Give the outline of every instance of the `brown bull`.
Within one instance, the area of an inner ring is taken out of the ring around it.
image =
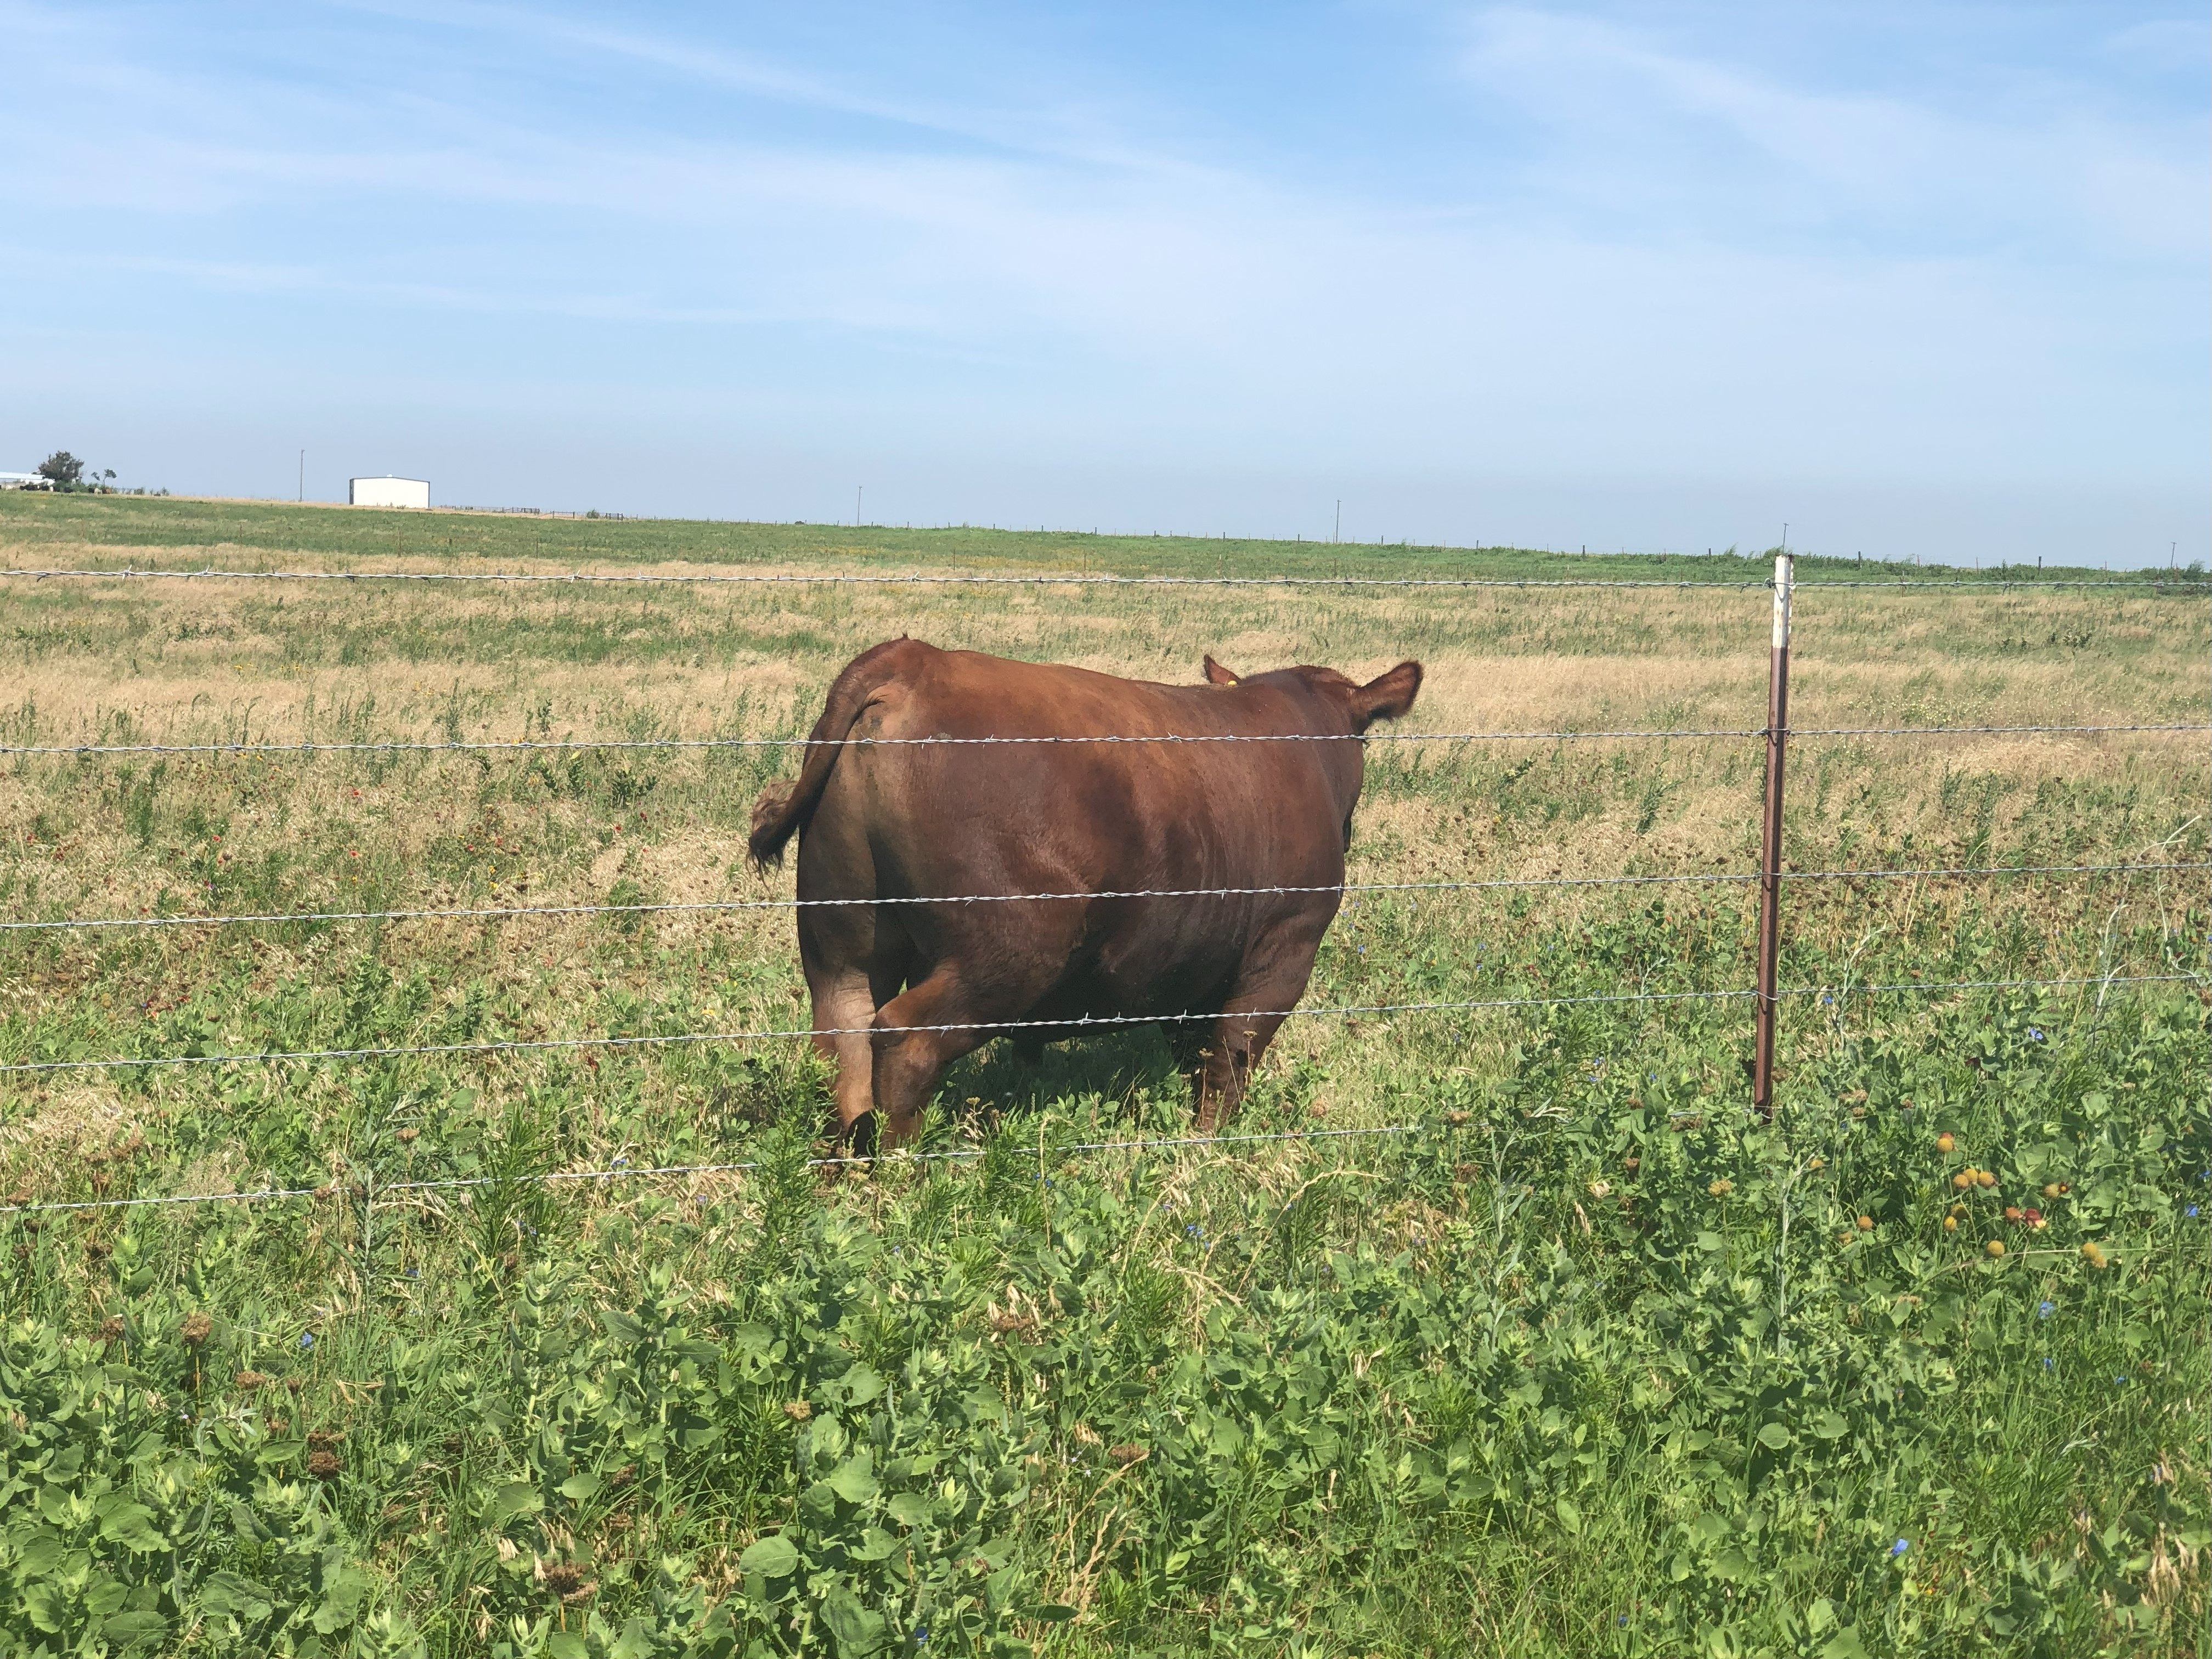
[[[1206,685],[1137,683],[1073,667],[1024,664],[900,638],[857,657],[834,682],[798,780],[769,789],[756,806],[749,849],[763,867],[800,831],[796,890],[802,903],[797,927],[819,1048],[836,1058],[841,1133],[876,1109],[884,1148],[903,1141],[948,1065],[1013,1022],[1039,1022],[1009,1033],[1031,1055],[1087,1018],[1161,1019],[1179,1065],[1191,1078],[1202,1133],[1232,1115],[1282,1017],[1304,994],[1321,939],[1337,910],[1367,727],[1408,711],[1422,681],[1419,664],[1406,661],[1364,686],[1329,668],[1301,665],[1240,679],[1206,659]],[[1318,741],[890,743],[915,738],[1322,738]],[[1315,890],[1126,898],[1100,894],[1278,888]],[[1037,894],[1074,896],[962,903],[963,897]]]

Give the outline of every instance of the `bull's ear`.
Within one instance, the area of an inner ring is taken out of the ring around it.
[[[1204,659],[1204,672],[1206,681],[1212,684],[1227,686],[1239,684],[1239,677],[1207,654]]]
[[[1364,731],[1373,720],[1400,718],[1410,710],[1422,683],[1423,671],[1420,663],[1410,660],[1402,662],[1373,681],[1355,689],[1351,695],[1351,712],[1356,729]]]

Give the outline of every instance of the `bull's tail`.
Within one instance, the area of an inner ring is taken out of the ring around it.
[[[774,784],[762,794],[754,807],[748,845],[751,863],[763,870],[780,863],[786,843],[809,821],[823,794],[850,729],[877,694],[886,684],[899,678],[902,666],[897,647],[906,642],[903,639],[876,647],[851,662],[832,684],[823,712],[812,729],[799,778]]]

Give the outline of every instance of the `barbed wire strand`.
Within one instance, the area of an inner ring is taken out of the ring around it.
[[[1065,745],[1310,742],[1376,744],[1406,744],[1645,739],[1729,739],[1765,738],[1766,728],[1727,728],[1539,730],[1510,732],[996,736],[896,738],[781,738],[565,739],[195,744],[0,745],[0,756],[58,757],[137,755],[220,755],[276,757],[328,753],[466,753],[841,748],[966,747],[999,744]],[[1919,736],[2212,732],[2212,723],[2176,722],[2124,724],[1787,728],[1784,736]]]
[[[447,583],[820,586],[1321,587],[1343,588],[1547,589],[1699,589],[1743,592],[1771,588],[1771,576],[1730,581],[1698,579],[1293,576],[1172,576],[1075,574],[988,574],[719,573],[689,574],[644,572],[565,572],[336,571],[123,568],[0,568],[0,578],[317,581],[408,581]],[[1989,577],[1938,579],[1798,579],[1796,587],[1950,590],[2058,588],[2130,591],[2212,587],[2204,579],[2178,575],[2096,580]]]
[[[140,1067],[392,1058],[471,1054],[660,1047],[826,1036],[1048,1030],[1072,1035],[1130,1026],[1207,1022],[1225,1018],[1284,1018],[1655,1002],[1756,1000],[1757,990],[1730,989],[1492,999],[1261,1010],[948,1023],[895,1027],[804,1028],[561,1038],[503,1039],[443,1044],[390,1045],[338,1049],[268,1051],[21,1062],[0,1065],[0,1075]],[[1849,988],[1851,994],[2196,981],[2200,975],[2185,974],[2002,981],[1935,981]],[[1831,992],[1832,987],[1797,987],[1778,990],[1777,997]]]
[[[0,576],[33,580],[88,579],[212,580],[343,581],[670,586],[1093,586],[1436,588],[1712,589],[1749,592],[1771,587],[1769,576],[1731,581],[1662,579],[1409,578],[1338,576],[1130,576],[1080,574],[987,574],[721,573],[688,574],[643,572],[464,572],[246,570],[204,568],[196,570],[123,568],[0,569]]]
[[[149,754],[219,754],[276,757],[321,753],[409,753],[885,747],[958,747],[1000,744],[1108,744],[1293,742],[1363,742],[1423,743],[1644,738],[1737,738],[1765,736],[1764,728],[1425,733],[1421,732],[1102,735],[1073,736],[790,738],[534,739],[433,742],[406,740],[372,743],[230,744],[0,746],[0,755],[54,757]]]
[[[331,923],[342,921],[435,920],[500,921],[531,916],[580,916],[733,912],[872,906],[907,906],[1326,894],[1355,894],[1753,883],[1759,873],[1721,872],[1667,875],[1498,878],[1480,880],[1151,890],[1117,890],[983,895],[738,900],[279,913],[185,914],[131,917],[73,918],[0,922],[0,933],[106,928]],[[2092,874],[2212,870],[2212,861],[2133,864],[1974,866],[1883,869],[1784,870],[1785,881]]]
[[[201,1194],[175,1194],[107,1200],[0,1205],[0,1215],[51,1212],[100,1210],[147,1206],[184,1206],[213,1202],[257,1201],[328,1196],[324,1188],[270,1188],[241,1192]]]
[[[498,1040],[448,1044],[379,1046],[345,1049],[250,1052],[208,1055],[179,1055],[0,1064],[0,1074],[160,1066],[380,1058],[419,1055],[672,1046],[712,1042],[875,1035],[872,1028],[805,1028],[613,1036]],[[1510,999],[1497,1000],[1362,1005],[1283,1011],[1240,1010],[1237,1017],[1254,1018],[1387,1013],[1537,1005],[1557,1000],[1597,1002],[1668,1000],[1752,997],[1755,992],[1733,991],[1632,994],[1571,999]],[[1214,1020],[1219,1014],[1187,1012],[1155,1015],[1118,1015],[1053,1019],[953,1023],[892,1028],[901,1032],[1006,1031],[1042,1029],[1091,1031],[1136,1025]]]
[[[2203,722],[2175,722],[2073,726],[2052,725],[1862,727],[1787,727],[1783,734],[1785,738],[1821,736],[1956,735],[2045,733],[2055,734],[2140,732],[2212,732],[2212,724]]]
[[[1402,1124],[1367,1127],[1159,1138],[1138,1140],[1104,1140],[1046,1146],[1048,1153],[1066,1154],[1384,1136],[1418,1131],[1423,1124]],[[744,1172],[763,1167],[762,1159],[716,1164],[617,1167],[534,1174],[519,1179],[539,1182],[608,1181],[630,1177]],[[811,1158],[804,1162],[808,1168],[865,1166],[888,1164],[976,1160],[987,1155],[981,1147],[889,1154],[856,1154]],[[431,1181],[378,1183],[379,1193],[463,1188],[491,1184],[499,1178],[477,1176]]]
[[[2145,576],[2118,580],[2039,580],[2035,578],[1977,577],[1942,580],[1828,578],[1818,576],[1794,576],[1792,587],[1800,593],[1808,589],[1905,589],[1968,590],[1989,588],[2018,590],[2051,588],[2134,590],[2184,588],[2212,591],[2212,583],[2202,575],[2191,577],[2177,574],[2166,576]]]
[[[1740,883],[1758,880],[1755,873],[1701,874],[1607,878],[1539,878],[1466,882],[1439,882],[1152,890],[1115,890],[1020,894],[670,902],[642,903],[456,908],[404,910],[148,916],[0,922],[0,932],[80,928],[330,922],[367,920],[506,920],[532,915],[595,915],[732,912],[872,906],[965,905],[988,903],[1462,890],[1538,887]]]
[[[622,1162],[611,1168],[536,1172],[512,1177],[477,1176],[426,1181],[376,1182],[374,1194],[482,1188],[507,1179],[531,1184],[746,1172],[765,1167],[763,1159],[719,1163],[630,1166]],[[1080,1142],[1047,1148],[1058,1154],[1155,1150],[1195,1146],[1388,1136],[1416,1132],[1427,1125],[1410,1123],[1365,1127]],[[326,1199],[349,1189],[337,1181],[316,1188],[258,1189],[240,1192],[0,1205],[0,1215],[298,1198]],[[889,1154],[816,1157],[804,1160],[804,1167],[816,1168],[975,1160],[987,1155],[981,1147]]]

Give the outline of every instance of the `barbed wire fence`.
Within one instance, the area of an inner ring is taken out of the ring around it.
[[[1352,575],[1267,576],[1115,574],[1068,571],[1027,574],[786,572],[662,573],[659,572],[323,570],[120,567],[0,568],[0,579],[77,579],[531,584],[712,586],[1032,586],[1411,589],[1694,589],[1756,592],[1772,588],[1771,578],[1732,580],[1656,578],[1370,577]],[[2026,577],[1820,579],[1799,584],[1812,588],[1966,590],[2081,589],[2212,592],[2212,578],[2177,572],[2160,574],[2154,572],[2118,578],[2045,580]]]
[[[1103,1031],[1125,1027],[1214,1021],[1219,1014],[1184,1012],[913,1024],[886,1028],[822,1026],[547,1038],[501,1038],[456,1042],[27,1061],[0,1064],[0,1075],[238,1064],[262,1064],[587,1049],[641,1049],[700,1044],[920,1032]],[[1258,1019],[1483,1011],[1499,1009],[1746,1000],[1763,994],[1751,989],[1698,989],[1364,1004],[1238,1012],[1239,1017]],[[1908,982],[1852,988],[1855,994],[2028,987],[2184,981],[2192,975],[2106,975],[2057,978]],[[1832,987],[1808,986],[1783,988],[1777,995],[1833,994]]]
[[[325,753],[484,753],[510,751],[668,750],[997,745],[1114,745],[1297,743],[1419,744],[1614,739],[1720,739],[1766,737],[1766,727],[1730,728],[1571,729],[1504,732],[1234,734],[1171,734],[813,738],[590,738],[422,741],[92,744],[33,746],[0,744],[0,756],[84,757],[129,755],[212,755],[283,757]],[[2195,732],[2209,729],[2196,723],[2133,723],[2130,724],[1791,727],[1790,737],[1840,737]]]
[[[800,899],[784,898],[406,909],[216,914],[180,913],[134,917],[90,917],[0,922],[0,933],[198,926],[220,927],[261,924],[321,924],[342,921],[435,920],[498,921],[532,916],[640,915],[655,914],[738,912],[822,908],[988,904],[1199,897],[1496,890],[1524,889],[1751,884],[1761,878],[1757,873],[1718,872],[1668,875],[1514,878],[1480,880],[1346,884],[1322,886],[1275,886],[1078,890],[1060,892]],[[2021,865],[1786,871],[1790,881],[1963,878],[1977,877],[2138,873],[2212,870],[2212,860],[2088,865]]]
[[[1342,895],[1759,884],[1777,897],[1779,882],[1847,882],[2188,872],[2212,869],[2212,861],[2185,861],[1787,870],[1771,837],[1759,872],[1384,883],[784,899],[14,919],[0,922],[0,933],[447,920],[465,921],[799,909],[821,906],[918,906],[1127,901],[1334,893]],[[1790,727],[1782,703],[1762,726],[1375,733],[994,735],[834,738],[753,737],[270,743],[0,744],[0,757],[74,758],[142,755],[289,758],[329,754],[749,750],[1001,744],[1118,744],[1305,742],[1455,744],[1597,740],[1763,740],[1772,752],[1789,738],[2212,733],[2212,724],[2193,722]],[[1784,694],[1790,579],[1785,560],[1778,580],[1723,582],[1683,580],[924,574],[461,572],[95,568],[0,569],[0,578],[464,583],[987,586],[1774,590],[1778,593],[1776,646]],[[805,1027],[7,1061],[0,1076],[230,1065],[285,1065],[586,1049],[624,1050],[870,1035],[876,1028]],[[1868,997],[1989,990],[2204,982],[2201,973],[2112,974],[2086,976],[1908,981],[1867,986],[1729,988],[1362,1004],[1244,1012],[1257,1018],[1334,1018],[1614,1005],[1752,1001],[1768,1018],[1783,997]],[[479,1176],[381,1183],[365,1168],[360,1183],[0,1205],[0,1215],[360,1196],[366,1212],[381,1194],[473,1191],[508,1177]],[[1813,589],[2212,591],[2201,578],[2155,576],[2112,580],[1847,579],[1802,584]],[[1054,1148],[1066,1154],[1399,1137],[1431,1127],[1413,1121],[1369,1127],[1092,1140]],[[764,1167],[761,1160],[632,1164],[625,1158],[605,1168],[538,1170],[518,1177],[527,1183],[592,1182],[744,1173]],[[1094,1031],[1217,1018],[1210,1013],[975,1022],[896,1028],[924,1032]],[[806,1168],[970,1161],[986,1156],[981,1147],[811,1157]],[[1778,774],[1772,774],[1770,800],[1779,812]]]
[[[0,1073],[193,1065],[317,1061],[596,1048],[625,1048],[871,1033],[873,1028],[802,1029],[531,1040],[20,1063],[0,1066]],[[1254,1017],[1310,1017],[1693,1001],[1750,1001],[1761,994],[1752,988],[1590,995],[1547,996],[1291,1009]],[[2202,983],[2203,975],[2184,973],[1901,982],[1844,988],[1810,986],[1787,988],[1783,996],[1863,997],[1901,994],[2170,983]],[[1364,1127],[1099,1140],[1054,1146],[1054,1153],[1124,1152],[1169,1148],[1401,1136],[1433,1127],[1419,1122]],[[0,1203],[0,1215],[332,1197],[342,1187],[334,1182],[313,1187],[82,1200]],[[521,1183],[550,1183],[744,1172],[764,1167],[761,1160],[632,1165],[623,1158],[608,1168],[538,1171],[515,1178]],[[1009,1031],[1030,1029],[1104,1030],[1121,1026],[1214,1018],[1207,1015],[1103,1017],[1071,1021],[1006,1021],[898,1028],[922,1031]],[[808,1169],[973,1160],[986,1156],[982,1148],[817,1157],[803,1161]],[[375,1192],[464,1190],[488,1186],[505,1177],[471,1176],[375,1184]]]

